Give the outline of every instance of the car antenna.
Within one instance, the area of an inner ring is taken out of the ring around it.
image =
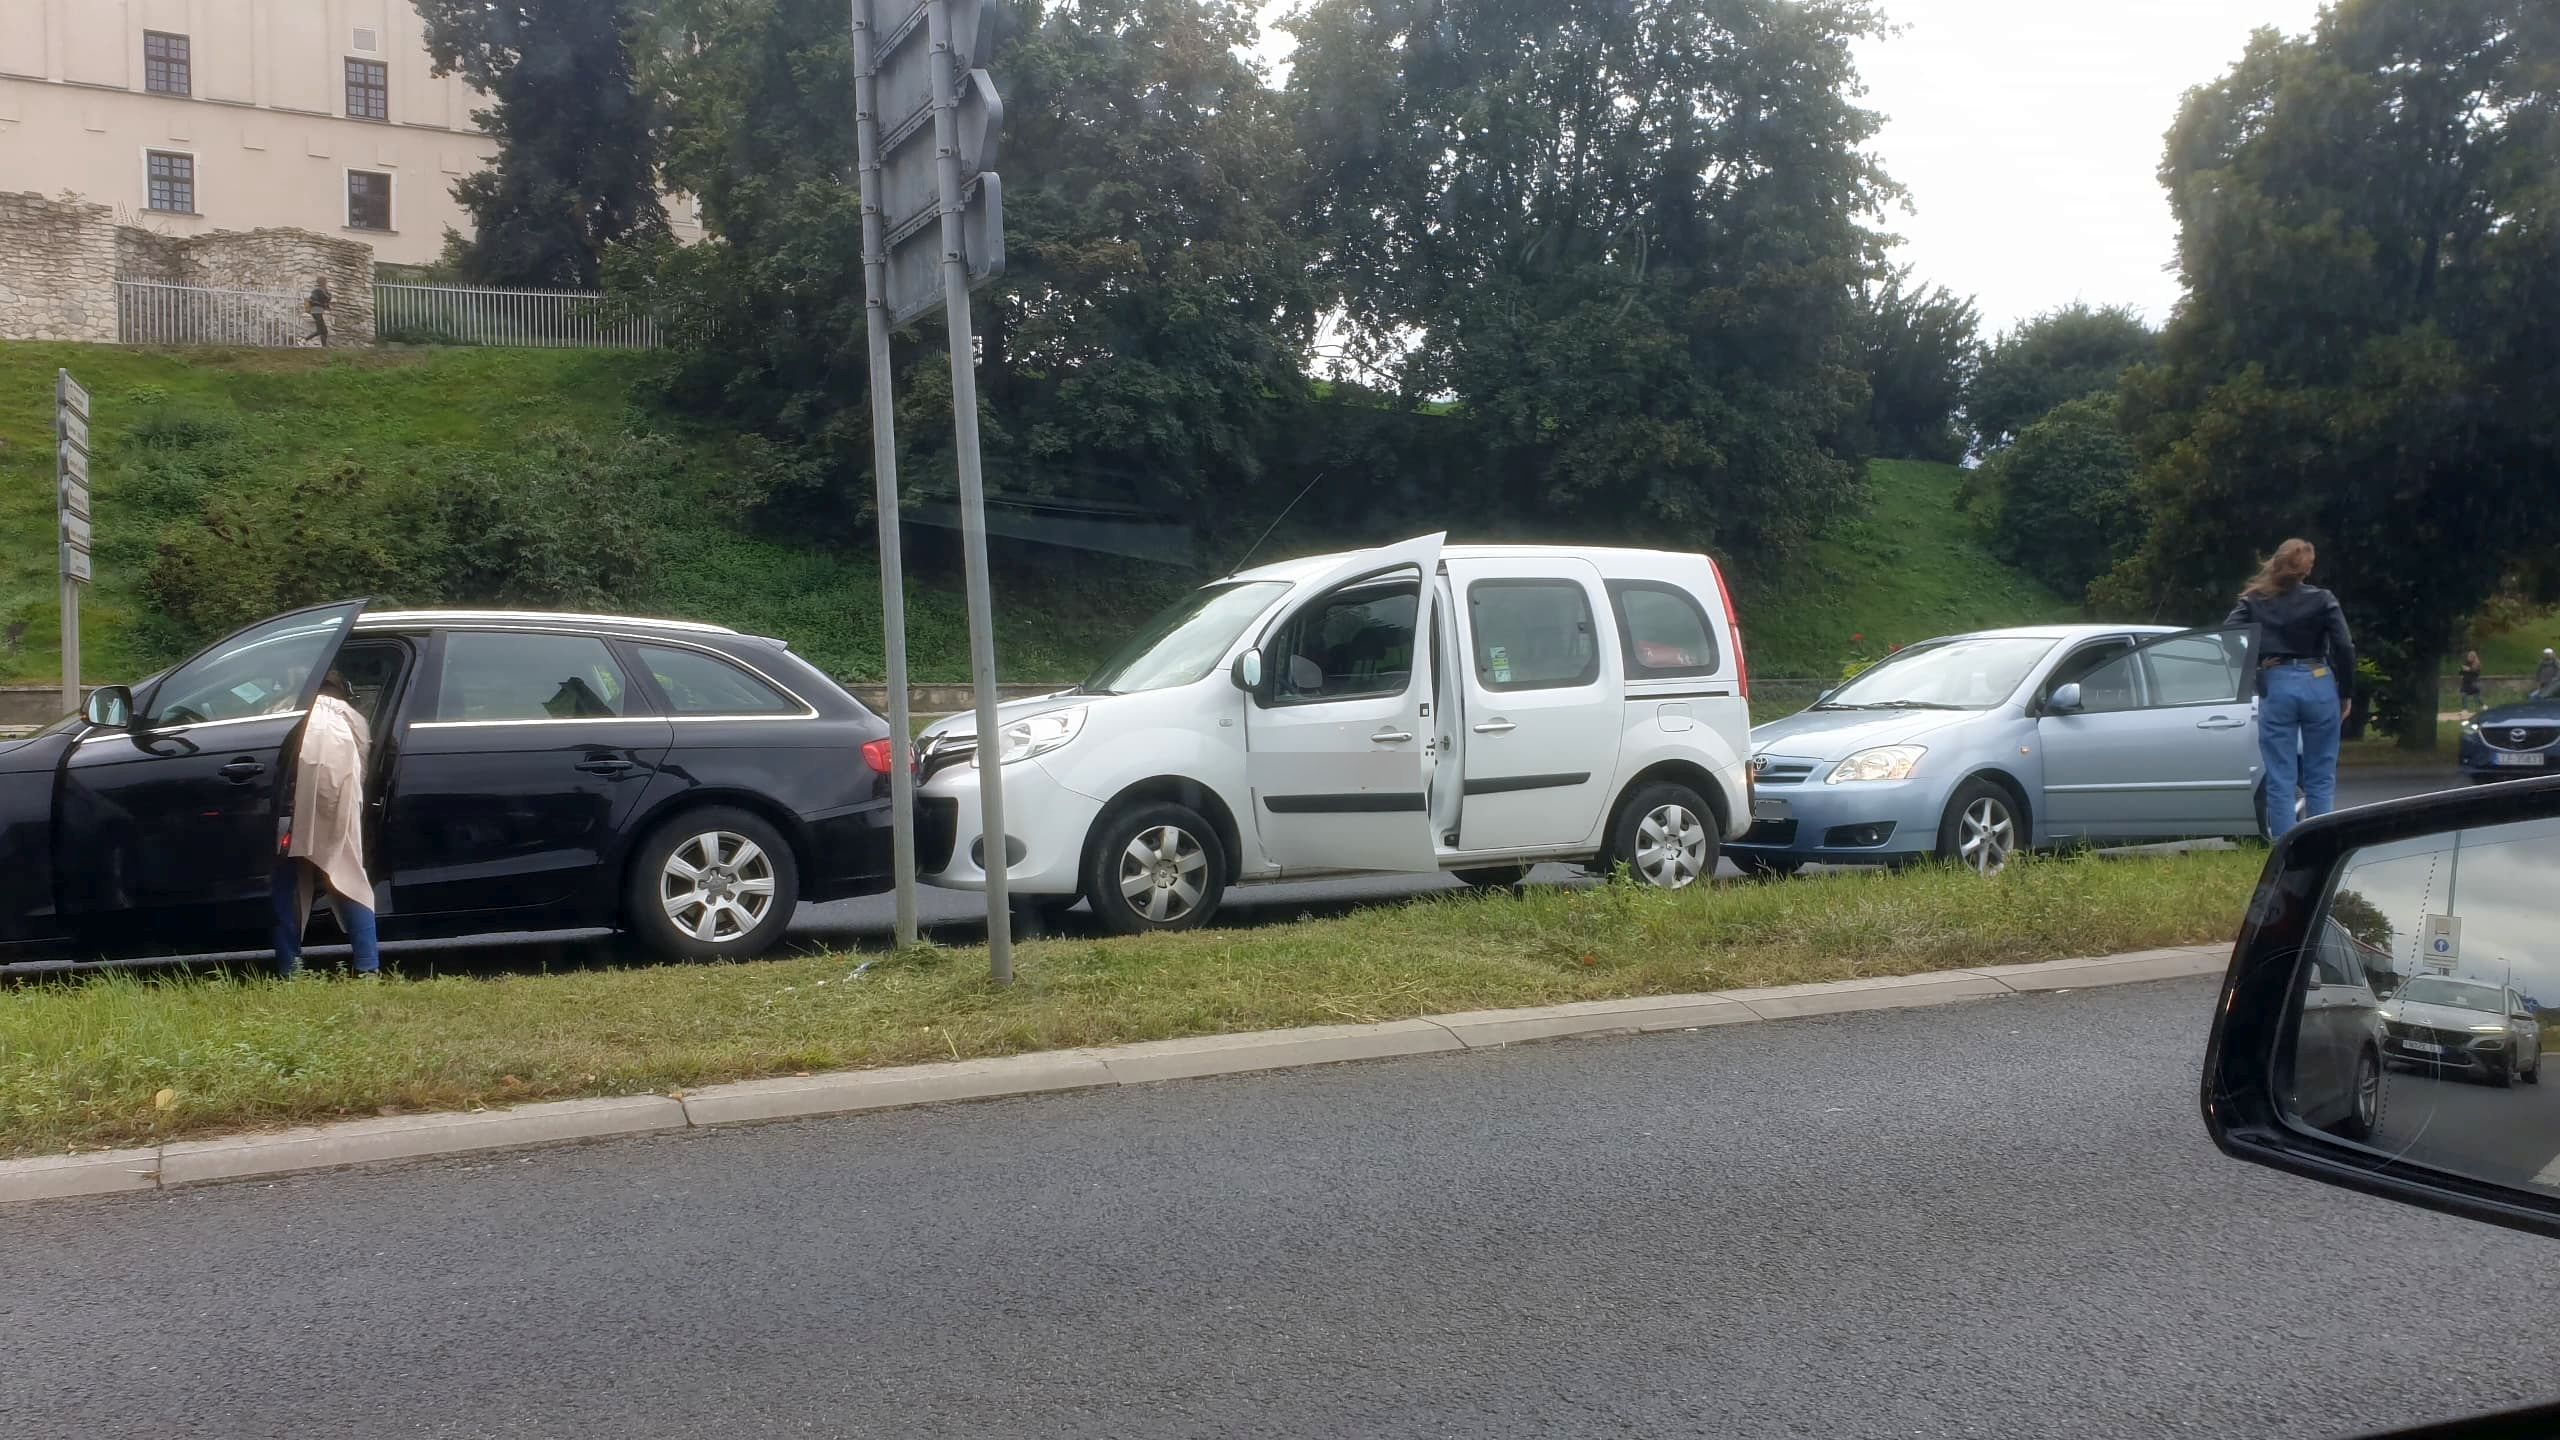
[[[1257,538],[1240,559],[1230,567],[1229,573],[1240,572],[1276,528],[1308,493],[1329,474],[1329,470],[1318,472],[1274,519]]]

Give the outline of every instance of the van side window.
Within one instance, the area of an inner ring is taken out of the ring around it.
[[[1585,587],[1571,580],[1478,580],[1467,588],[1477,678],[1488,690],[1505,691],[1579,687],[1597,680],[1600,665],[1592,612]]]
[[[1415,650],[1419,587],[1417,580],[1353,585],[1313,601],[1290,618],[1273,639],[1273,703],[1298,705],[1404,693],[1409,686]]]
[[[1708,676],[1722,668],[1715,634],[1702,607],[1689,592],[1667,583],[1636,580],[1617,580],[1606,583],[1616,615],[1629,680]]]

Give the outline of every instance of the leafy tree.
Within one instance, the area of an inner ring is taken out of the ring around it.
[[[474,218],[477,238],[449,250],[469,277],[490,284],[592,289],[599,284],[603,257],[614,244],[665,235],[666,223],[657,185],[654,99],[634,84],[633,47],[657,44],[648,0],[415,0],[437,75],[460,74],[492,102],[475,115],[500,143],[494,167],[457,181],[452,193]]]
[[[1978,358],[1978,310],[1970,299],[1955,296],[1943,286],[1913,287],[1907,266],[1866,285],[1863,345],[1870,396],[1867,418],[1868,447],[1885,456],[1952,463],[1962,458],[1968,442],[1955,423]]]
[[[2153,358],[2159,338],[2137,313],[2126,307],[2094,307],[2077,303],[2043,313],[2007,331],[1986,347],[1966,393],[1965,407],[1979,447],[1986,452],[2007,443],[2039,418],[2071,399],[2114,388],[2125,369]]]
[[[1993,498],[1992,529],[1995,546],[2003,557],[2055,591],[2076,598],[2125,559],[2142,536],[2141,511],[2135,484],[2138,462],[2131,445],[2118,428],[2116,397],[2104,392],[2066,402],[2027,427],[2013,443],[1994,453],[1983,465],[1985,488]]]
[[[2127,381],[2127,419],[2145,462],[2143,485],[2154,517],[2143,546],[2109,586],[2124,601],[2213,615],[2260,552],[2288,534],[2306,536],[2395,689],[2383,709],[2428,716],[2447,642],[2507,574],[2560,539],[2560,508],[2552,502],[2560,439],[2549,418],[2560,380],[2560,58],[2560,11],[2543,0],[2341,0],[2301,39],[2260,31],[2230,73],[2190,94],[2171,133],[2162,172],[2180,228],[2179,263],[2188,295],[2165,334],[2163,364]],[[2399,726],[2403,748],[2432,748],[2435,725]]]
[[[1684,541],[1775,552],[1797,545],[1861,492],[1854,437],[1865,419],[1858,286],[1881,269],[1881,242],[1864,223],[1896,193],[1864,148],[1879,121],[1859,105],[1850,45],[1882,24],[1866,0],[1319,0],[1287,23],[1300,40],[1290,79],[1324,250],[1320,275],[1359,356],[1393,377],[1407,406],[1454,396],[1488,450],[1488,499],[1551,530],[1666,533]]]
[[[1308,397],[1302,358],[1317,315],[1301,228],[1291,218],[1299,165],[1277,97],[1243,56],[1257,38],[1249,7],[1226,0],[1028,0],[992,15],[1006,104],[1007,276],[976,300],[983,440],[991,489],[1137,502],[1188,519],[1243,501]],[[867,356],[848,45],[842,0],[664,0],[682,39],[653,72],[672,100],[669,178],[699,196],[717,244],[658,250],[617,270],[618,283],[703,318],[678,356],[677,396],[809,446],[822,457],[829,493],[869,491]],[[935,328],[898,343],[902,477],[922,491],[950,482],[948,373]]]

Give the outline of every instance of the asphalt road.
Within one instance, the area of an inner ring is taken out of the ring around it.
[[[1977,1437],[2329,1436],[2527,1402],[2560,1393],[2544,1319],[2560,1307],[2549,1243],[2244,1167],[2210,1150],[2194,1099],[2213,986],[2200,980],[949,1107],[31,1208],[0,1217],[1,1435],[1292,1437],[1682,1436]],[[2493,1279],[2508,1318],[2395,1304],[2386,1275]]]
[[[2543,1083],[2502,1089],[2479,1081],[2394,1068],[2386,1074],[2382,1123],[2373,1145],[2414,1160],[2509,1185],[2539,1184],[2560,1189],[2560,1069],[2545,1068]]]

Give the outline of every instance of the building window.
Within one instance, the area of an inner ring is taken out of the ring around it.
[[[148,157],[147,208],[152,211],[185,214],[196,213],[195,168],[193,156],[181,153],[150,151]]]
[[[392,229],[392,178],[386,174],[349,170],[347,174],[347,226],[352,229],[386,231]]]
[[[191,45],[189,36],[155,32],[144,32],[146,88],[148,92],[181,96],[191,96]]]
[[[346,115],[351,118],[388,121],[388,94],[387,65],[381,62],[346,59]]]

